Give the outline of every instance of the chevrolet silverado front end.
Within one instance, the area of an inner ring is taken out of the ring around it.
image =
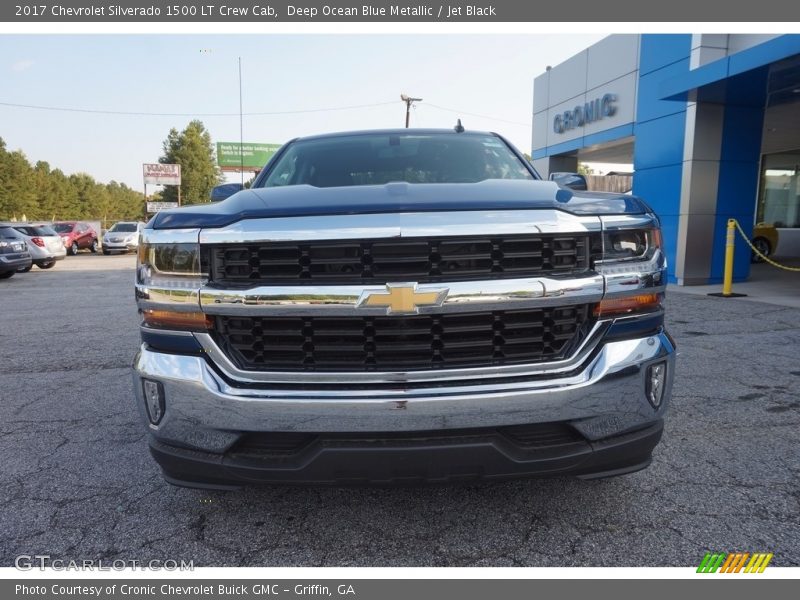
[[[660,437],[674,373],[675,346],[663,325],[666,264],[657,216],[634,196],[572,191],[542,180],[514,147],[495,134],[437,130],[391,130],[328,135],[292,140],[274,156],[252,186],[220,203],[159,212],[142,232],[136,278],[142,342],[134,364],[135,401],[150,432],[150,447],[167,480],[178,485],[226,488],[252,483],[336,484],[437,482],[550,475],[610,476],[645,468]]]

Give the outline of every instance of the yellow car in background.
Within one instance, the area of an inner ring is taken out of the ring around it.
[[[752,237],[752,243],[755,248],[764,255],[768,257],[774,252],[778,244],[778,232],[776,227],[772,224],[764,222],[759,222],[754,227]],[[753,251],[751,261],[755,263],[760,262],[764,260]]]

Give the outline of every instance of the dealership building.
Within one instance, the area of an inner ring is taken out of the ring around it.
[[[633,193],[644,198],[661,217],[671,282],[683,285],[718,283],[722,278],[727,220],[735,217],[749,235],[755,222],[774,223],[780,238],[774,256],[800,257],[800,35],[645,34],[641,35],[611,35],[534,79],[532,154],[536,168],[546,177],[551,172],[575,171],[581,162],[633,164]],[[734,275],[735,281],[749,277],[751,251],[737,239]]]

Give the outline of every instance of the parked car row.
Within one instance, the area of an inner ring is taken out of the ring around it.
[[[102,241],[102,249],[104,255],[108,255],[114,252],[123,252],[136,251],[138,247],[139,234],[145,224],[141,222],[118,222],[111,227],[104,235]]]
[[[76,255],[80,249],[89,249],[92,253],[96,253],[99,247],[97,233],[92,226],[87,223],[81,222],[68,221],[66,222],[57,222],[53,224],[53,228],[61,237],[64,246],[70,255]]]
[[[56,262],[65,258],[67,252],[62,240],[54,229],[46,225],[15,224],[13,228],[25,241],[32,260],[31,264],[17,270],[21,272],[28,272],[34,264],[38,267],[44,269],[52,268]]]
[[[32,262],[32,258],[28,248],[28,244],[21,234],[12,226],[14,224],[0,223],[0,279],[6,279],[11,277],[20,269],[30,269]]]
[[[51,224],[0,222],[0,279],[8,279],[18,272],[23,273],[30,271],[34,264],[41,269],[49,269],[68,255],[76,255],[80,249],[88,249],[94,254],[101,248],[96,231],[90,224],[78,221],[64,221]],[[139,233],[145,223],[132,221],[115,223],[102,237],[102,250],[104,255],[120,252],[136,251],[138,247]]]

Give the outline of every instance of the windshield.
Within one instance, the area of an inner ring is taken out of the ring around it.
[[[73,229],[73,224],[65,223],[56,223],[53,227],[57,233],[70,233]]]
[[[332,187],[362,185],[378,185],[400,181],[411,183],[472,183],[488,179],[534,179],[529,170],[501,139],[493,135],[454,133],[427,134],[358,134],[297,141],[287,148],[261,185],[267,187],[308,184],[317,187]]]
[[[10,227],[4,226],[0,226],[0,237],[8,239],[18,239],[19,237],[18,233],[14,229]]]
[[[29,236],[53,236],[57,234],[50,227],[44,226],[19,226],[21,227],[16,227],[17,231]]]
[[[116,223],[108,232],[137,232],[137,227],[136,223]]]

